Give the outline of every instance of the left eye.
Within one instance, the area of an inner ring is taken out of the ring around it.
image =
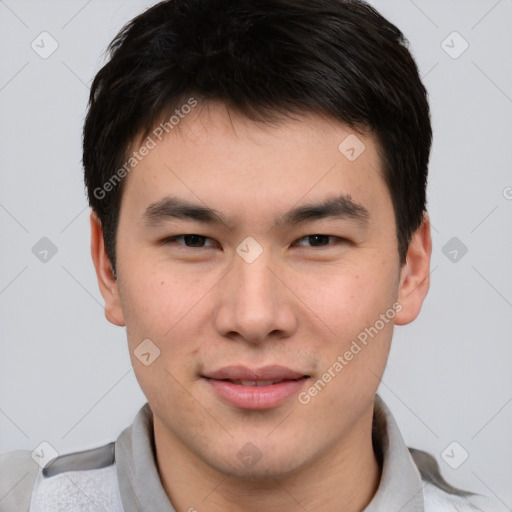
[[[304,246],[308,246],[299,242],[306,241],[312,243],[311,247],[323,247],[334,244],[328,242],[330,239],[340,241],[344,240],[339,237],[329,235],[319,234],[315,234],[311,235],[308,235],[301,238],[296,242],[294,244],[304,247]]]

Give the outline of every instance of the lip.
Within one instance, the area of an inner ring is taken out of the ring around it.
[[[237,366],[227,366],[215,371],[209,372],[203,376],[207,378],[218,380],[223,380],[227,379],[232,380],[245,380],[249,381],[272,380],[276,381],[283,380],[292,380],[307,376],[306,374],[295,371],[283,366],[275,365],[270,365],[253,369],[239,365]]]
[[[241,366],[229,366],[209,373],[202,377],[211,388],[225,403],[241,409],[260,410],[276,407],[290,397],[297,394],[307,380],[309,376],[279,365],[273,365],[255,369],[251,369]],[[247,381],[279,381],[275,384],[255,385],[245,386],[239,383],[231,382],[240,380]]]

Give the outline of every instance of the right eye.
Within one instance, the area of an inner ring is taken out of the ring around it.
[[[213,241],[213,239],[201,235],[195,234],[185,234],[166,238],[167,239],[162,240],[162,245],[167,245],[176,241],[178,245],[181,245],[188,249],[201,248],[212,247],[216,245],[204,245],[205,241],[209,240]]]

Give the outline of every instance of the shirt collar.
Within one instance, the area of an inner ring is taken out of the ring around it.
[[[397,424],[389,409],[380,397],[376,394],[373,421],[373,438],[374,450],[381,463],[382,470],[380,483],[377,492],[369,505],[365,508],[363,512],[381,512],[385,510],[400,512],[424,512],[423,483],[419,472],[402,437]]]
[[[125,512],[143,512],[147,510],[157,510],[161,512],[176,512],[163,488],[156,465],[153,429],[153,416],[149,404],[145,403],[139,411],[133,423],[120,434],[115,445],[115,457],[119,488]],[[385,510],[400,512],[424,512],[423,487],[421,476],[406,446],[395,421],[390,411],[378,394],[375,399],[375,406],[373,420],[373,439],[374,449],[382,468],[381,480],[376,494],[364,512],[381,512]]]
[[[144,512],[150,510],[161,512],[176,512],[171,503],[162,485],[156,464],[153,425],[153,414],[147,402],[140,409],[131,426],[127,427],[118,437],[115,444],[115,458],[118,481],[124,512]]]

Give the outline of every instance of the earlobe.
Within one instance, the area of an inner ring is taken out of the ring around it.
[[[424,214],[423,222],[413,235],[408,249],[406,261],[401,271],[401,275],[398,300],[402,307],[401,311],[395,316],[395,325],[404,325],[413,321],[418,315],[429,288],[430,282],[430,263],[432,246],[429,215]]]
[[[105,316],[110,323],[119,326],[125,326],[124,316],[119,296],[118,283],[114,274],[110,260],[106,253],[103,236],[101,222],[96,213],[92,211],[90,216],[91,234],[91,254],[95,269],[99,288],[105,303]]]

